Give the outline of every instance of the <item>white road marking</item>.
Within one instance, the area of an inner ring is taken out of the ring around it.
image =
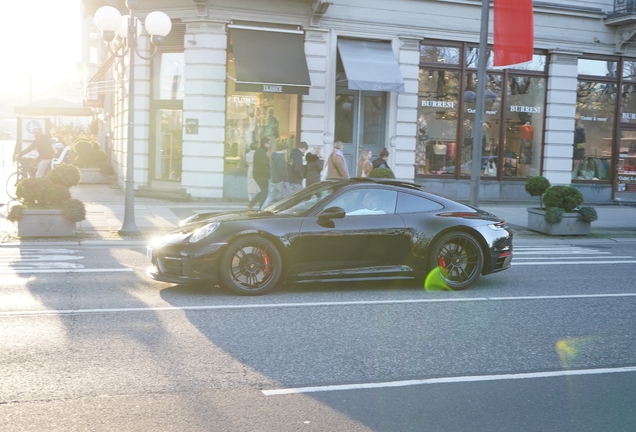
[[[42,255],[12,256],[3,255],[5,256],[0,256],[0,264],[10,262],[8,263],[19,262],[49,261],[76,260],[80,260],[85,258],[83,256],[69,255]]]
[[[291,394],[321,392],[365,389],[386,388],[412,386],[419,385],[476,382],[528,379],[548,378],[570,376],[595,375],[604,374],[636,372],[636,367],[624,367],[620,368],[607,368],[575,370],[553,371],[526,373],[473,376],[466,376],[397,381],[374,383],[367,383],[340,385],[334,385],[307,387],[264,390],[261,391],[265,396],[286,395]]]
[[[587,255],[592,254],[601,255],[605,255],[612,254],[609,252],[602,252],[591,250],[582,250],[560,251],[556,251],[552,250],[546,251],[519,251],[513,250],[513,255],[558,255],[569,254],[567,255],[574,254],[585,254]]]
[[[237,310],[262,309],[303,308],[335,306],[364,306],[410,304],[452,303],[465,302],[509,301],[528,300],[550,300],[573,299],[606,298],[623,298],[636,297],[636,292],[632,293],[614,293],[606,294],[535,296],[505,297],[448,298],[444,299],[416,299],[394,300],[376,300],[341,302],[322,302],[288,303],[209,305],[205,306],[186,306],[178,307],[174,306],[154,307],[124,308],[85,309],[65,310],[56,310],[52,309],[42,310],[32,310],[0,312],[0,318],[14,316],[61,315],[72,315],[106,313],[153,312],[192,311]]]
[[[622,261],[610,261],[596,262],[584,261],[572,262],[560,261],[538,262],[515,262],[513,258],[512,264],[513,266],[534,265],[578,265],[583,264],[587,265],[602,264],[602,265],[607,264],[631,264],[636,263],[636,260]]]
[[[50,273],[89,273],[112,272],[131,272],[135,271],[131,268],[102,268],[86,269],[79,267],[81,268],[55,269],[17,269],[13,270],[5,269],[0,269],[0,274],[30,274],[35,273],[39,274]]]
[[[578,259],[576,260],[584,259],[632,259],[636,257],[630,256],[577,256],[575,257],[560,257],[557,259],[564,260]],[[519,257],[515,256],[514,259],[515,261],[522,260],[537,260],[544,259],[544,257]]]

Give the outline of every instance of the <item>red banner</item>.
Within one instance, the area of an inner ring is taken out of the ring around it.
[[[506,66],[526,62],[532,60],[533,53],[534,37],[533,9],[532,0],[494,0],[494,66]]]

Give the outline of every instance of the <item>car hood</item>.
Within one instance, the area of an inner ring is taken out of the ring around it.
[[[190,219],[187,223],[173,230],[179,232],[191,232],[200,227],[213,222],[223,222],[262,219],[276,217],[280,217],[268,212],[239,211],[241,212],[200,213]]]
[[[445,217],[460,218],[472,220],[481,220],[491,222],[503,222],[503,220],[495,215],[491,213],[478,209],[467,206],[465,209],[454,209],[436,214],[441,217]]]

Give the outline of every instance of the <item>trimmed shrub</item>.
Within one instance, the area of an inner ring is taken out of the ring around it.
[[[44,196],[42,200],[43,208],[52,208],[59,209],[63,203],[71,198],[71,194],[69,188],[61,184],[50,184],[46,196]]]
[[[586,206],[581,208],[580,207],[579,212],[581,216],[581,220],[585,222],[590,222],[590,223],[595,221],[598,220],[598,216],[597,211],[592,207]]]
[[[525,185],[525,189],[528,194],[533,197],[540,197],[540,205],[543,209],[543,196],[550,187],[551,185],[548,179],[542,176],[534,176],[527,181]]]
[[[26,178],[17,183],[16,190],[16,196],[22,203],[28,207],[39,208],[44,208],[47,196],[52,185],[50,181],[44,178]]]
[[[370,172],[368,177],[373,178],[382,178],[395,179],[395,176],[392,170],[388,168],[375,168]]]
[[[584,199],[580,191],[572,186],[551,186],[546,192],[543,198],[546,207],[557,207],[561,209],[565,212],[572,212],[583,203]]]
[[[555,224],[561,222],[564,212],[561,208],[555,207],[548,207],[545,212],[544,219],[547,223],[551,224]]]
[[[72,222],[79,222],[86,219],[86,211],[84,203],[76,199],[69,199],[62,204],[61,209],[65,217]]]
[[[15,223],[16,222],[22,218],[22,214],[23,206],[21,205],[13,205],[10,210],[7,216],[8,220]]]
[[[69,187],[75,186],[79,184],[81,178],[81,174],[79,169],[75,166],[70,164],[62,164],[57,166],[49,172],[47,176],[48,180],[55,184],[60,184]]]

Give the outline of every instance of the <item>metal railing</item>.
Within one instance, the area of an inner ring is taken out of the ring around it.
[[[636,14],[636,0],[614,0],[614,11],[610,14],[613,16],[619,16],[632,14]]]

